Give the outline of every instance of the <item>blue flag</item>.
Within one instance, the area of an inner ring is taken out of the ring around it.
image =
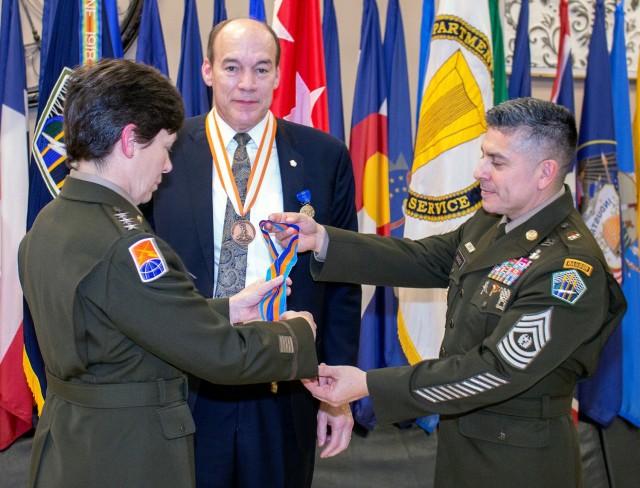
[[[57,7],[49,41],[45,68],[41,73],[38,101],[38,120],[41,119],[51,93],[64,67],[73,67],[79,64],[79,15],[77,2],[63,1]],[[24,342],[26,358],[25,371],[40,413],[46,394],[46,380],[44,365],[36,338],[34,324],[27,306],[25,306],[24,317]],[[47,175],[41,172],[39,165],[32,163],[29,167],[29,192],[27,218],[27,230],[31,227],[38,213],[54,196],[47,181]],[[64,163],[53,167],[53,163],[48,173],[56,185],[62,185],[68,171]],[[59,122],[55,125],[52,119],[51,128],[57,127],[56,135],[62,133],[62,111],[61,106],[55,116]]]
[[[614,112],[612,94],[611,74],[606,41],[604,0],[597,0],[595,10],[595,21],[590,41],[577,157],[581,182],[580,209],[584,220],[600,245],[610,268],[619,283],[622,277],[622,269],[620,244],[607,229],[620,223],[620,200],[618,190],[618,168],[616,154],[616,136],[613,116]],[[620,409],[622,391],[621,340],[620,327],[610,338],[602,351],[597,371],[592,379],[579,385],[578,394],[580,412],[605,426],[613,420]]]
[[[424,89],[425,78],[429,56],[431,38],[435,17],[435,11],[434,0],[423,0],[422,16],[420,34],[420,45],[418,82],[416,120],[417,125],[420,117],[420,111],[422,96]]]
[[[364,5],[361,29],[360,53],[357,73],[350,142],[350,152],[353,164],[356,187],[356,204],[360,232],[390,235],[390,219],[388,189],[388,128],[386,106],[387,92],[383,46],[381,40],[378,9],[375,0],[364,0]],[[358,367],[366,371],[384,364],[384,335],[386,329],[395,330],[396,317],[394,311],[392,298],[383,287],[363,286],[362,303],[362,315],[358,362]],[[359,424],[368,429],[372,429],[376,422],[371,399],[367,397],[354,403],[354,417]]]
[[[214,0],[214,5],[213,26],[220,22],[227,20],[227,15],[225,3],[225,0]]]
[[[109,32],[114,58],[122,58],[124,55],[122,42],[118,17],[118,8],[116,0],[104,0],[104,4],[106,8],[106,16],[108,20]]]
[[[389,133],[388,138],[389,178],[389,193],[391,217],[391,235],[402,238],[404,219],[403,204],[408,192],[407,179],[413,159],[412,128],[411,123],[408,73],[402,16],[398,0],[390,0],[388,5],[384,39],[385,69],[388,84],[387,89],[387,104]]]
[[[387,9],[384,40],[385,68],[387,84],[388,140],[388,157],[389,171],[388,178],[390,222],[390,235],[403,238],[404,228],[404,205],[408,191],[408,177],[413,159],[413,153],[410,99],[404,30],[402,16],[398,0],[390,0]],[[401,346],[398,336],[397,322],[398,300],[393,289],[387,286],[383,289],[385,308],[384,329],[379,331],[382,335],[378,338],[383,352],[383,361],[374,367],[404,366],[409,364]]]
[[[185,0],[185,5],[182,32],[181,53],[177,83],[177,87],[181,94],[185,104],[186,116],[190,118],[210,111],[211,103],[201,73],[203,58],[202,48],[195,0]]]
[[[343,141],[345,140],[343,108],[341,81],[339,42],[335,10],[333,0],[324,0],[323,7],[323,13],[322,30],[324,50],[325,67],[327,87],[327,93],[330,133]]]
[[[38,113],[33,143],[32,162],[29,167],[29,192],[27,214],[27,230],[30,229],[39,211],[58,194],[68,172],[65,165],[64,134],[62,127],[62,112],[64,92],[64,81],[61,76],[80,64],[82,28],[81,22],[82,4],[80,0],[69,0],[56,3],[55,16],[51,26],[44,71],[41,72],[40,87],[38,98]],[[24,337],[26,358],[25,371],[40,412],[43,405],[46,389],[46,380],[43,363],[28,307],[25,306],[24,321]],[[102,49],[96,53],[104,57],[114,57],[106,17],[97,12]]]
[[[637,193],[632,134],[625,36],[624,0],[616,6],[612,52],[610,56],[612,80],[615,127],[619,173],[618,171],[621,205],[621,228],[623,260],[622,265],[622,290],[627,298],[628,309],[617,332],[621,334],[622,346],[622,402],[620,415],[640,427],[640,309],[637,298],[640,294],[640,265],[638,251],[637,216]]]
[[[162,28],[158,11],[157,0],[146,0],[143,4],[139,29],[138,40],[136,54],[136,61],[142,62],[156,68],[166,76],[169,76],[167,59]]]
[[[264,4],[264,0],[250,0],[249,11],[249,17],[255,20],[261,21],[262,22],[266,22],[266,13]]]
[[[512,72],[509,79],[509,88],[508,86],[509,99],[531,96],[531,75],[530,68],[531,64],[529,38],[528,28],[529,28],[529,1],[522,1],[521,6],[516,34],[514,51],[512,68]]]
[[[52,28],[55,18],[55,14],[57,11],[58,0],[44,0],[43,4],[42,27],[41,45],[40,54],[40,71],[41,75],[39,78],[39,94],[42,90],[42,84],[44,77],[43,75],[46,69],[46,63]]]

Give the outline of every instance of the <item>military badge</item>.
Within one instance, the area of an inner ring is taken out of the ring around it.
[[[567,258],[564,262],[563,268],[568,269],[576,269],[583,272],[586,276],[591,276],[593,269],[593,267],[587,263],[576,259]]]
[[[541,249],[535,249],[528,257],[528,259],[532,260],[536,260],[539,259],[542,251]]]
[[[504,286],[499,285],[491,280],[486,280],[481,289],[481,295],[485,295],[489,298],[493,300],[496,309],[504,311],[509,300],[511,295],[511,290]]]
[[[518,259],[513,258],[498,265],[494,266],[494,267],[489,274],[488,277],[494,280],[505,284],[509,286],[516,282],[522,274],[531,264],[532,260],[522,257]]]
[[[526,234],[526,239],[530,241],[533,241],[537,239],[538,237],[538,232],[535,230],[528,230]]]
[[[525,314],[519,320],[507,333],[498,344],[497,347],[500,354],[509,364],[519,369],[525,369],[536,357],[545,346],[551,339],[550,325],[551,321],[551,307],[545,311],[537,314]]]
[[[156,243],[154,238],[145,238],[138,241],[129,247],[129,251],[132,257],[140,278],[143,283],[147,283],[155,280],[167,273],[169,269],[163,256]]]
[[[567,271],[557,272],[552,275],[552,295],[557,298],[572,305],[575,304],[587,289],[585,284],[577,271],[573,270]]]

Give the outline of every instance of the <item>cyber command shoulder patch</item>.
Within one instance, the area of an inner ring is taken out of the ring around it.
[[[587,263],[576,259],[567,258],[564,262],[563,268],[568,269],[576,269],[583,272],[587,276],[591,276],[593,271],[593,267]]]
[[[553,296],[563,301],[574,305],[587,289],[585,284],[578,272],[574,270],[566,271],[557,272],[552,275],[552,288],[551,292]]]
[[[168,267],[164,258],[156,243],[154,238],[145,238],[138,241],[129,247],[129,251],[132,257],[140,278],[143,283],[147,283],[157,279],[168,272]]]

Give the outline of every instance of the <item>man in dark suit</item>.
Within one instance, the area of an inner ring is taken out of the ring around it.
[[[175,170],[166,177],[154,198],[153,211],[156,232],[169,242],[183,259],[199,291],[206,296],[223,296],[230,279],[220,262],[246,260],[246,282],[265,275],[270,263],[268,251],[257,225],[273,211],[314,210],[317,221],[353,231],[357,228],[353,176],[350,157],[344,144],[324,132],[273,117],[269,109],[278,80],[279,44],[276,34],[265,24],[244,18],[220,23],[210,33],[207,56],[202,69],[204,81],[214,89],[214,109],[207,115],[188,119],[171,152]],[[200,487],[303,487],[311,485],[316,435],[326,457],[337,454],[348,445],[353,423],[348,407],[333,408],[315,401],[298,381],[236,388],[201,382],[195,400],[197,482]],[[319,360],[334,364],[356,364],[360,315],[360,290],[358,286],[313,283],[309,273],[310,254],[300,256],[290,276],[293,281],[292,292],[287,301],[289,309],[311,311],[318,325],[317,344]],[[231,259],[223,247],[228,238],[223,230],[230,210],[253,242],[238,245]],[[253,172],[244,191],[232,171],[242,145]],[[249,142],[237,142],[239,133]]]

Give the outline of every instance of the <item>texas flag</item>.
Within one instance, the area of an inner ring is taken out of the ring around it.
[[[272,26],[280,39],[281,50],[280,71],[280,83],[275,92],[271,110],[278,117],[329,132],[328,106],[326,88],[326,77],[319,0],[276,0]]]

